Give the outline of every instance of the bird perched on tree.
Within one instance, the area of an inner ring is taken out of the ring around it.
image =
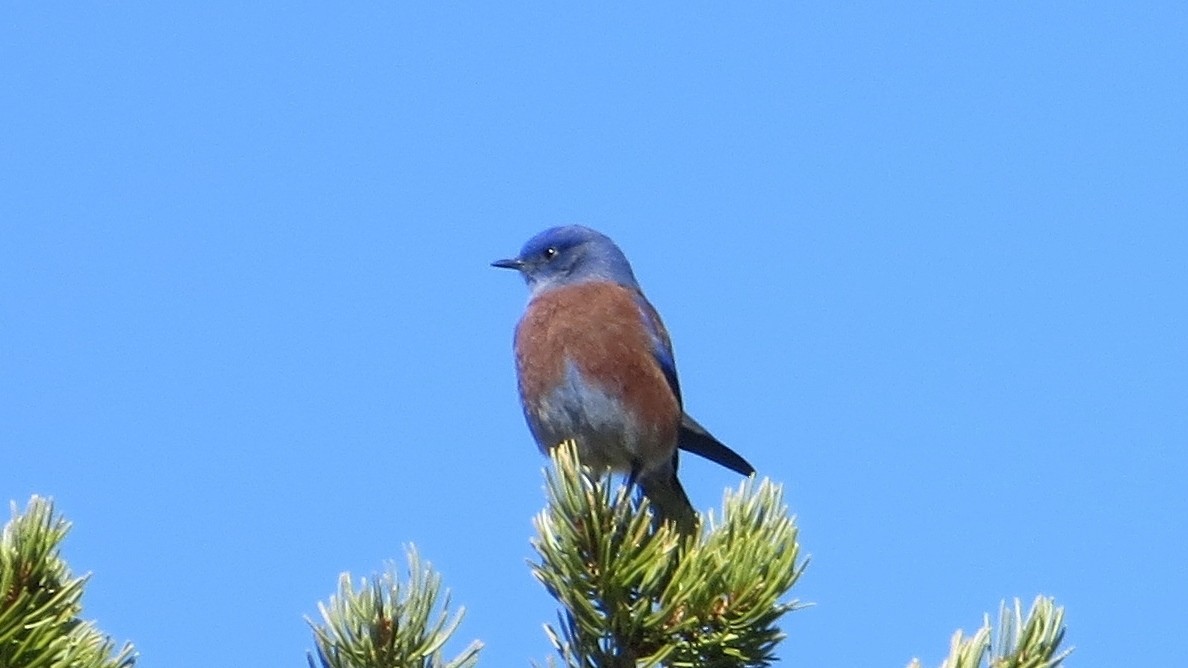
[[[654,307],[645,298],[625,255],[608,236],[579,225],[550,228],[529,239],[517,257],[492,262],[493,266],[518,270],[531,290],[528,305],[516,329],[514,346],[519,389],[524,414],[531,432],[543,453],[569,438],[576,441],[581,462],[594,468],[628,473],[651,501],[661,518],[673,521],[686,534],[697,529],[695,512],[677,477],[678,448],[707,458],[746,476],[755,468],[684,413],[670,339]]]

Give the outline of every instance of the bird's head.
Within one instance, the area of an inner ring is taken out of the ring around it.
[[[633,288],[639,288],[628,261],[616,244],[608,237],[592,229],[577,225],[550,228],[536,235],[527,241],[517,257],[492,262],[492,266],[513,269],[520,272],[533,295],[552,289],[592,281],[609,281]]]

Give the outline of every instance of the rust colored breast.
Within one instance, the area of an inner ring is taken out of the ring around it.
[[[638,293],[613,283],[599,282],[564,287],[540,295],[531,301],[517,329],[515,345],[521,392],[527,408],[538,407],[542,420],[548,420],[547,411],[539,407],[567,381],[566,374],[576,370],[581,380],[620,402],[633,422],[642,428],[644,443],[623,443],[626,447],[640,450],[646,460],[657,461],[670,457],[676,441],[681,412],[677,396],[652,352],[654,343],[645,326],[637,300]],[[589,424],[605,424],[604,416],[586,416]],[[581,405],[566,407],[581,412]],[[659,320],[652,311],[647,317]]]

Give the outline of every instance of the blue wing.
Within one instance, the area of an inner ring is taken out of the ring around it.
[[[651,343],[651,353],[661,368],[671,390],[680,405],[682,401],[670,338],[657,312],[641,293],[637,291],[635,297],[640,314]]]
[[[740,455],[718,440],[686,413],[682,412],[682,420],[678,435],[678,448],[706,458],[743,475],[752,475],[755,471],[754,467]],[[679,404],[683,406],[675,365],[675,361],[669,336],[657,312],[641,293],[637,292],[636,299],[644,324],[652,344],[652,354],[662,371]]]

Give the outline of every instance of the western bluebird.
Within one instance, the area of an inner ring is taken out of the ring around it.
[[[591,229],[577,225],[551,228],[529,239],[517,257],[493,262],[493,266],[518,270],[531,290],[527,308],[517,327],[514,345],[520,395],[526,421],[542,453],[567,439],[576,440],[582,461],[591,467],[629,473],[662,517],[671,520],[685,533],[696,529],[696,514],[677,478],[678,448],[703,456],[746,476],[754,472],[753,467],[684,412],[669,336],[656,311],[644,296],[625,255],[609,237]]]

